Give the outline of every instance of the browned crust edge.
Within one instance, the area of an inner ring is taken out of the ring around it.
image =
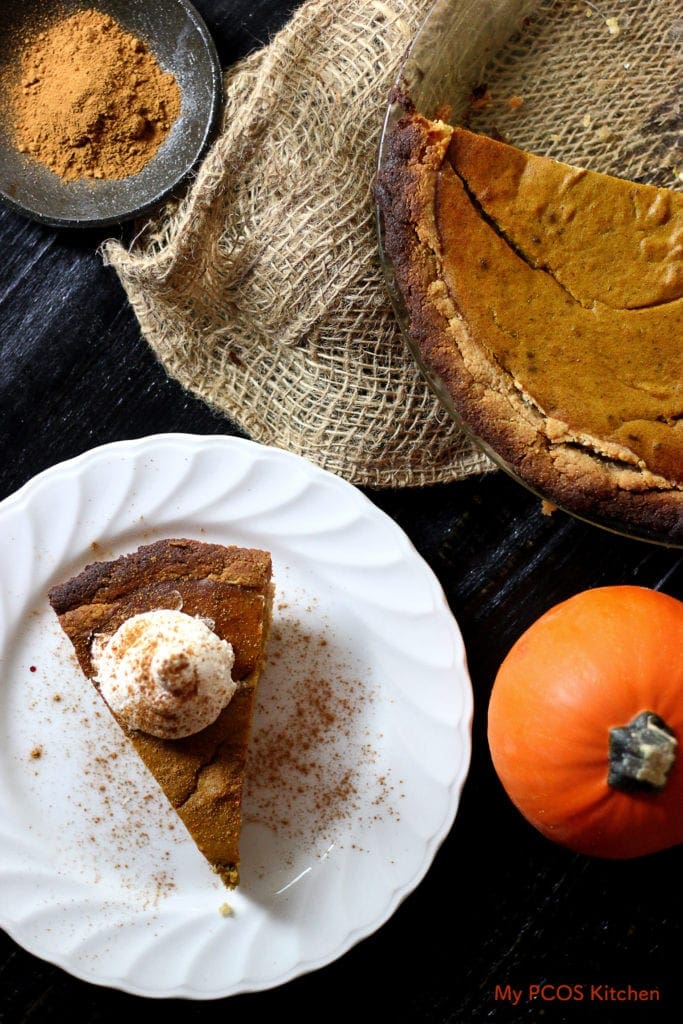
[[[376,196],[383,220],[384,244],[407,312],[410,334],[426,370],[446,389],[460,421],[533,490],[563,509],[617,530],[672,544],[683,542],[683,492],[674,485],[651,485],[646,472],[603,456],[577,443],[551,439],[546,432],[547,420],[535,406],[525,400],[509,375],[484,354],[448,299],[433,250],[421,241],[415,226],[433,210],[433,188],[423,170],[431,164],[432,184],[438,171],[428,121],[409,110],[396,124],[386,141],[385,157],[376,183]]]
[[[234,546],[225,546],[181,538],[172,538],[141,546],[135,551],[110,561],[100,561],[89,564],[76,576],[50,589],[49,600],[57,615],[95,601],[110,604],[136,589],[141,579],[159,581],[177,578],[219,578],[247,588],[261,589],[268,585],[271,575],[271,558],[268,552]]]

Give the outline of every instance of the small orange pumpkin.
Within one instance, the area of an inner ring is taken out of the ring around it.
[[[488,738],[494,765],[505,790],[522,814],[547,837],[578,852],[610,858],[630,858],[683,843],[683,714],[683,602],[654,590],[633,586],[613,586],[585,591],[552,608],[534,623],[514,645],[497,673],[489,705]]]

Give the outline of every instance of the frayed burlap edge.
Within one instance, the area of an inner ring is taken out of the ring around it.
[[[424,382],[405,345],[387,296],[376,240],[373,193],[377,146],[388,93],[406,49],[430,3],[344,1],[334,4],[309,0],[266,48],[250,56],[227,74],[224,127],[184,201],[151,223],[129,252],[114,240],[104,246],[105,258],[118,272],[148,342],[169,374],[223,413],[257,441],[291,450],[358,484],[379,487],[430,484],[464,477],[492,468],[488,460],[449,419]]]

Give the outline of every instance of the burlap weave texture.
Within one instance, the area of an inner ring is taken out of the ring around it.
[[[185,200],[161,214],[129,251],[112,241],[105,248],[105,258],[116,268],[151,347],[170,374],[232,419],[256,440],[294,451],[356,483],[372,486],[418,485],[457,479],[491,468],[491,464],[450,420],[422,379],[406,347],[388,299],[377,250],[373,193],[377,147],[388,94],[410,41],[433,3],[427,0],[308,0],[270,44],[227,72],[224,129],[203,164]],[[568,154],[551,152],[554,120],[544,121],[542,108],[579,112],[578,134],[587,132],[581,89],[589,89],[589,74],[577,75],[576,62],[596,33],[607,34],[605,15],[588,18],[596,5],[541,0],[536,32],[493,59],[489,94],[506,101],[497,110],[510,141],[568,160]],[[496,129],[492,100],[470,109],[486,128]],[[615,2],[618,15],[647,5],[648,0]],[[527,74],[529,47],[535,62],[535,104]],[[520,104],[507,102],[523,86],[527,91]],[[600,97],[589,108],[595,120]]]

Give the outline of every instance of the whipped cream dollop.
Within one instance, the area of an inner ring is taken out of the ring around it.
[[[92,653],[95,678],[103,697],[112,710],[127,726],[161,738],[175,739],[194,734],[212,723],[231,699],[237,687],[231,676],[235,655],[230,643],[218,637],[203,619],[174,610],[157,609],[135,615],[124,621],[112,636],[95,636]]]

